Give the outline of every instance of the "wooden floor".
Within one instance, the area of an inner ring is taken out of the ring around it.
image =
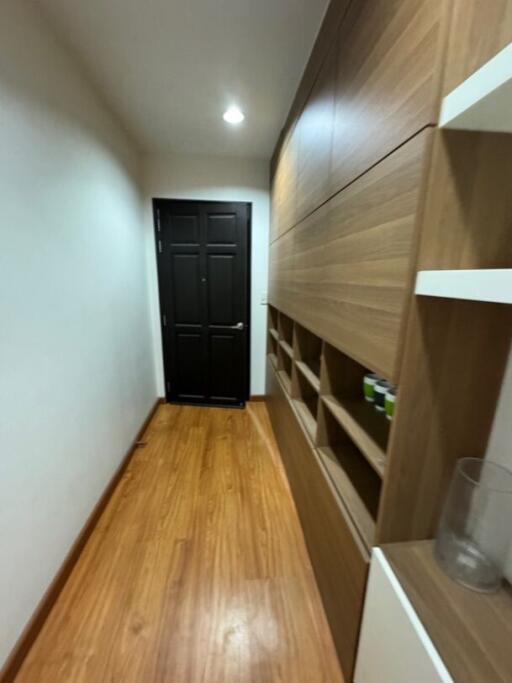
[[[161,405],[146,433],[147,445],[138,450],[18,676],[17,683],[246,683],[303,683],[342,682],[342,677],[307,555],[297,515],[284,476],[264,403],[251,403],[245,411]]]

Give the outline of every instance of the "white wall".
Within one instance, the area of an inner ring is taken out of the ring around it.
[[[508,364],[503,383],[487,451],[487,457],[494,461],[507,467],[512,470],[512,352],[509,357]]]
[[[156,397],[149,313],[142,198],[136,181],[137,159],[133,149],[37,13],[36,4],[20,0],[4,0],[0,10],[0,566],[0,664],[5,660],[138,430]]]
[[[269,209],[269,165],[267,161],[214,157],[199,157],[162,155],[147,158],[145,164],[146,222],[151,244],[148,259],[152,274],[152,312],[155,346],[156,374],[159,393],[165,395],[164,386],[158,291],[151,198],[163,198],[252,202],[252,216],[251,349],[251,395],[265,394],[266,306],[261,304],[262,296],[266,295],[268,274]]]

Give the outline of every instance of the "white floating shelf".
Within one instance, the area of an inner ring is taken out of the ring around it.
[[[502,50],[444,98],[442,105],[439,125],[445,128],[480,131],[512,133],[512,42]]]
[[[419,271],[417,275],[415,291],[417,295],[500,303],[512,304],[512,269],[481,269],[479,270],[447,270]]]

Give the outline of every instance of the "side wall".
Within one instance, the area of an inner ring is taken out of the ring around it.
[[[503,383],[489,442],[486,457],[492,461],[502,465],[512,471],[512,451],[511,447],[512,441],[512,351],[509,356],[507,368]],[[511,545],[507,566],[507,576],[509,581],[512,582],[512,547]]]
[[[145,164],[146,222],[150,246],[148,256],[150,267],[153,332],[155,342],[156,378],[159,394],[165,395],[164,382],[155,245],[151,199],[158,198],[251,202],[252,206],[252,255],[251,308],[251,395],[265,394],[266,305],[262,304],[266,299],[268,272],[269,210],[269,176],[267,161],[232,158],[165,156],[149,157]]]
[[[0,605],[0,666],[9,654],[129,446],[156,398],[150,324],[141,195],[136,177],[138,163],[133,149],[34,6],[23,0],[8,0],[2,4],[0,27],[0,301],[0,430],[2,449],[0,460]]]

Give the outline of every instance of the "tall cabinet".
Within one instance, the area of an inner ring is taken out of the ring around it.
[[[332,0],[273,159],[268,332],[267,388],[269,408],[342,667],[349,681],[352,675],[371,547],[383,543],[432,537],[455,460],[465,455],[484,455],[510,343],[512,324],[510,305],[415,295],[417,271],[512,268],[512,205],[509,188],[512,175],[512,135],[438,129],[441,99],[512,39],[512,3],[508,0],[492,0],[485,11],[478,0]],[[370,370],[397,386],[395,417],[390,424],[362,397],[362,378]]]

